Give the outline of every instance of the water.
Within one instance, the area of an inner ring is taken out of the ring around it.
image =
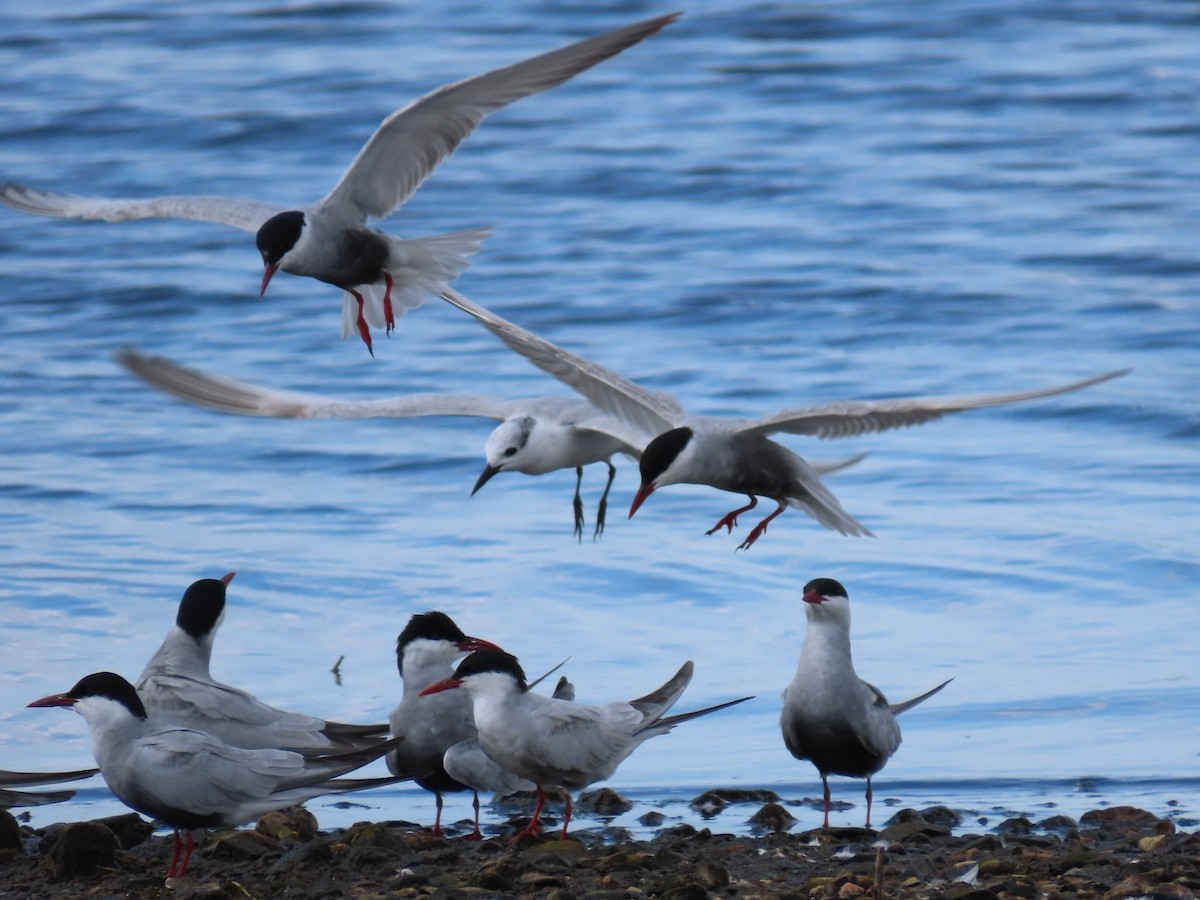
[[[785,752],[775,720],[804,632],[798,589],[813,576],[835,576],[851,590],[857,668],[897,701],[954,675],[949,689],[903,718],[905,744],[877,780],[877,795],[908,806],[942,802],[984,818],[1130,802],[1189,823],[1198,815],[1200,675],[1196,671],[1199,284],[1195,159],[1200,120],[1195,10],[1171,3],[1011,3],[692,4],[678,25],[557,90],[522,102],[489,120],[386,227],[411,236],[492,224],[496,231],[459,284],[464,292],[555,341],[680,398],[694,412],[740,415],[842,398],[1018,390],[1132,366],[1132,375],[1079,394],[838,443],[786,442],[819,460],[870,451],[869,460],[829,481],[845,506],[879,537],[844,539],[789,511],[749,553],[733,553],[740,538],[703,534],[738,499],[699,487],[663,490],[626,522],[636,469],[621,463],[609,528],[600,542],[571,540],[571,474],[498,478],[471,498],[489,425],[475,422],[288,422],[226,418],[150,393],[111,361],[122,345],[272,386],[368,398],[427,389],[535,396],[558,388],[455,310],[431,300],[369,358],[357,340],[338,342],[338,291],[284,275],[258,300],[259,261],[249,236],[196,222],[78,223],[0,214],[0,766],[74,769],[91,759],[82,721],[23,705],[99,669],[135,676],[166,630],[185,585],[237,569],[213,670],[271,702],[343,720],[380,720],[397,700],[393,639],[411,613],[438,607],[540,671],[565,658],[584,702],[636,696],[692,657],[698,665],[685,707],[753,693],[758,699],[649,743],[609,783],[640,802],[632,816],[718,785],[775,788],[809,828],[818,815],[798,802],[819,792],[815,770]],[[323,195],[384,115],[434,86],[671,8],[639,3],[593,4],[586,10],[515,0],[503,3],[205,5],[189,9],[145,3],[6,4],[0,48],[0,175],[53,190],[116,196],[211,192],[297,205]],[[323,825],[363,818],[431,819],[429,797],[398,787],[345,811],[314,803]],[[33,812],[41,823],[116,810],[101,787],[86,787],[76,802]],[[862,821],[862,782],[837,781],[840,825]],[[599,469],[584,478],[589,522],[603,482]],[[750,809],[722,813],[713,824],[738,831]],[[341,686],[328,671],[343,654]]]

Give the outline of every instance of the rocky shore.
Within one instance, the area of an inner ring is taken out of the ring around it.
[[[664,829],[648,840],[632,840],[623,830],[594,827],[590,818],[566,840],[525,841],[514,848],[503,835],[522,822],[519,813],[497,829],[500,836],[481,841],[438,837],[412,823],[359,823],[347,829],[319,831],[312,815],[302,809],[268,815],[253,829],[211,833],[200,841],[187,878],[163,881],[173,842],[135,814],[33,830],[0,811],[0,897],[27,900],[78,898],[233,898],[260,900],[275,898],[391,898],[518,897],[539,900],[616,900],[649,897],[678,900],[714,897],[850,900],[887,897],[962,900],[1045,897],[1051,900],[1112,900],[1137,897],[1186,899],[1200,896],[1200,834],[1177,830],[1173,822],[1133,807],[1112,807],[1083,814],[1078,821],[1060,815],[1038,822],[1010,818],[984,833],[963,833],[958,815],[947,807],[900,811],[878,831],[848,828],[789,833],[794,820],[777,802],[757,800],[746,806],[759,837],[733,836],[682,824]],[[606,804],[621,804],[619,796],[599,791],[582,806],[602,815]],[[717,790],[696,799],[696,804],[748,801]]]

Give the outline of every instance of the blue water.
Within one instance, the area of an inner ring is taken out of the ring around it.
[[[609,783],[650,809],[719,785],[775,788],[809,828],[817,773],[785,752],[775,720],[804,632],[799,587],[817,575],[839,578],[852,594],[857,668],[896,701],[954,675],[950,688],[904,718],[905,744],[876,781],[876,795],[907,806],[943,802],[985,819],[1130,802],[1186,822],[1200,816],[1200,668],[1198,662],[1200,370],[1197,14],[1188,3],[980,3],[690,4],[677,25],[574,81],[492,117],[386,226],[408,236],[492,225],[496,231],[458,285],[466,294],[559,343],[680,398],[693,412],[746,415],[834,399],[1028,389],[1130,366],[1132,375],[1076,395],[843,442],[785,441],[811,459],[872,454],[829,485],[876,539],[844,539],[789,511],[749,553],[733,552],[740,538],[703,534],[738,498],[695,486],[660,491],[628,522],[636,467],[621,463],[609,528],[599,543],[571,539],[572,474],[497,478],[473,498],[487,422],[291,422],[227,418],[151,393],[111,360],[122,345],[271,386],[369,398],[400,392],[486,390],[517,398],[559,389],[455,310],[435,300],[405,318],[372,360],[357,340],[338,341],[339,291],[285,275],[259,300],[260,261],[248,235],[192,222],[80,223],[0,214],[0,766],[30,769],[85,766],[91,754],[82,720],[23,705],[102,668],[135,676],[170,624],[180,592],[193,579],[238,570],[213,670],[274,703],[343,720],[380,720],[397,701],[393,639],[411,613],[438,607],[540,671],[563,658],[584,702],[637,696],[691,657],[698,669],[684,706],[755,693],[756,700],[646,744]],[[649,4],[447,3],[165,4],[5,4],[0,47],[0,176],[60,191],[121,196],[208,192],[300,205],[323,195],[384,116],[434,86],[674,7]],[[395,788],[346,811],[313,802],[323,825],[361,818],[431,819],[428,795]],[[98,786],[73,803],[34,812],[41,823],[116,809]],[[840,825],[862,821],[862,782],[836,782]],[[604,476],[591,470],[584,481],[590,521]],[[740,830],[750,809],[719,815],[714,826]]]

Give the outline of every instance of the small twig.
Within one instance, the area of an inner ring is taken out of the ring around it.
[[[874,894],[875,900],[882,900],[883,894],[885,851],[882,846],[877,848],[877,853],[875,863],[875,873]]]

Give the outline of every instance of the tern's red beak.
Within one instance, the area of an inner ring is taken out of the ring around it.
[[[418,696],[423,696],[440,692],[460,687],[464,682],[460,679],[449,678],[434,683],[421,690]]]
[[[808,603],[819,604],[825,601],[828,598],[816,591],[807,591],[802,597],[803,601]]]
[[[264,295],[268,285],[273,276],[278,270],[278,264],[265,263],[264,266],[264,273],[261,285],[260,294],[260,298]]]
[[[467,636],[464,640],[457,643],[457,649],[463,652],[472,652],[485,649],[503,650],[503,649],[488,641],[474,637]]]
[[[235,576],[236,572],[231,571],[226,574],[219,579],[225,586],[228,586]]]
[[[56,694],[47,696],[29,703],[26,708],[69,707],[75,705],[76,699],[67,694]]]
[[[631,519],[636,512],[648,496],[655,490],[656,486],[653,482],[649,484],[643,484],[638,491],[631,505],[628,515]]]

